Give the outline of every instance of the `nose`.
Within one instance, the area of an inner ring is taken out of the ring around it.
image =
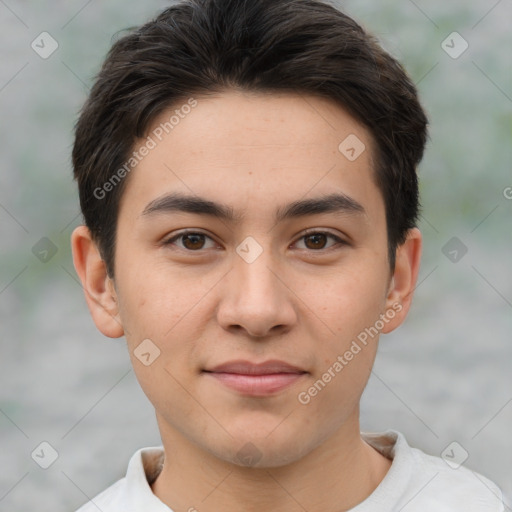
[[[296,323],[297,317],[294,302],[295,295],[292,290],[293,286],[288,281],[286,273],[273,259],[270,250],[264,250],[252,263],[236,255],[232,269],[224,278],[221,285],[221,297],[217,312],[217,320],[224,329],[234,333],[238,331],[244,331],[249,336],[259,339],[286,333]]]

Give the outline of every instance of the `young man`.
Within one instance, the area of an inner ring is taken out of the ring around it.
[[[72,241],[75,268],[83,284],[89,309],[99,330],[108,337],[126,337],[136,377],[155,409],[164,448],[140,449],[130,460],[126,476],[82,507],[80,511],[310,511],[503,511],[499,490],[493,483],[465,468],[453,469],[442,460],[409,447],[403,435],[394,431],[372,434],[359,433],[359,402],[373,366],[379,334],[391,332],[404,321],[410,306],[420,264],[421,234],[415,226],[418,213],[417,167],[423,155],[427,122],[414,87],[400,65],[350,18],[319,0],[189,0],[173,5],[154,20],[113,44],[77,124],[73,161],[85,223],[74,231]]]

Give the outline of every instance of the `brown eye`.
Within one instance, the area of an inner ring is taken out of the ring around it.
[[[303,238],[308,242],[306,242],[306,246],[311,249],[321,249],[325,246],[327,238],[325,234],[323,233],[317,233],[309,235],[308,235]]]
[[[345,243],[342,239],[331,233],[318,231],[319,232],[311,232],[307,234],[302,236],[298,241],[304,241],[305,248],[314,251],[320,251],[324,249],[328,249],[336,245],[345,245]],[[337,242],[326,247],[329,238]]]
[[[197,232],[183,232],[165,241],[164,245],[177,245],[178,248],[192,252],[199,251],[205,248],[205,243],[206,239],[212,239],[204,234]],[[181,244],[175,242],[181,240]]]
[[[194,250],[201,249],[204,244],[204,235],[198,234],[189,234],[185,235],[182,235],[183,241],[183,245],[188,249]]]

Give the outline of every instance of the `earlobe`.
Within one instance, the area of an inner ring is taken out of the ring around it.
[[[392,331],[402,324],[406,317],[412,301],[413,294],[416,284],[421,260],[422,238],[421,232],[416,228],[412,228],[408,233],[405,242],[397,248],[395,267],[386,298],[386,311],[389,311],[389,315],[390,320],[382,331],[384,333],[388,333]]]
[[[123,336],[124,330],[119,317],[118,303],[112,279],[107,275],[106,266],[95,243],[92,239],[90,231],[86,226],[79,226],[72,233],[71,241],[74,265],[83,287],[87,304],[94,322],[98,329],[106,336],[116,338]]]

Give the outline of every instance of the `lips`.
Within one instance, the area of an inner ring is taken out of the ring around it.
[[[224,363],[202,372],[227,387],[245,395],[260,396],[265,396],[277,393],[291,385],[308,373],[301,368],[279,360],[271,360],[261,363],[252,363],[248,361],[238,360]]]
[[[210,370],[204,370],[209,372],[254,375],[265,375],[281,373],[306,373],[305,370],[282,361],[276,360],[271,360],[257,364],[242,360],[237,360],[235,361],[227,362],[214,367]]]

